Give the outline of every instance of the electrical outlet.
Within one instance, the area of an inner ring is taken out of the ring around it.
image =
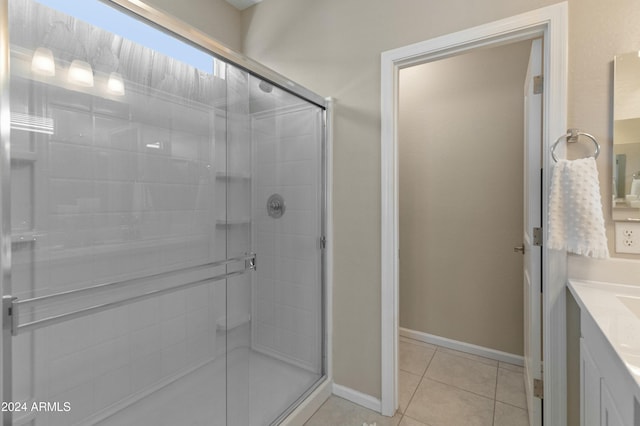
[[[623,253],[640,254],[640,223],[628,222],[615,222],[615,247],[617,253]]]

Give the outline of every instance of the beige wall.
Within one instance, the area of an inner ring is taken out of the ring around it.
[[[385,0],[267,0],[243,12],[242,19],[245,53],[319,93],[336,98],[334,154],[334,218],[335,222],[334,287],[334,372],[336,382],[374,396],[380,397],[380,156],[380,65],[380,52],[552,4],[557,0],[494,0],[490,2],[404,0],[400,2]],[[570,0],[570,19],[568,124],[593,133],[602,142],[603,150],[598,166],[602,175],[609,176],[611,172],[611,87],[613,54],[639,49],[640,31],[640,11],[635,0]],[[611,186],[607,179],[601,179],[603,200],[610,200]],[[609,238],[613,237],[609,206],[604,202]]]
[[[144,2],[154,7],[162,10],[174,16],[209,35],[234,50],[240,52],[242,48],[241,13],[224,0],[189,0],[185,1],[165,0],[144,0]]]
[[[523,354],[523,333],[522,256],[512,250],[522,242],[523,224],[523,90],[531,43],[527,41],[474,52],[405,69],[400,72],[399,133],[400,269],[400,326],[406,328],[519,355]]]
[[[445,2],[370,0],[268,0],[243,12],[244,48],[245,53],[319,93],[336,99],[334,131],[334,301],[334,321],[333,356],[335,382],[376,397],[381,396],[380,349],[380,55],[383,51],[506,17],[553,3],[553,0],[499,0],[490,5],[486,2],[470,3],[465,0],[454,0]]]
[[[584,129],[595,136],[601,142],[602,150],[598,163],[602,197],[610,252],[615,256],[614,230],[611,218],[611,201],[612,187],[610,179],[612,174],[613,97],[613,55],[639,50],[640,46],[640,8],[635,0],[617,0],[610,2],[603,2],[596,0],[570,0],[569,90],[568,121],[569,125]],[[640,260],[639,256],[623,255],[628,258]]]

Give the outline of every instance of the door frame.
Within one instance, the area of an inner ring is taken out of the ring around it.
[[[398,78],[400,69],[444,58],[477,48],[536,38],[542,36],[544,40],[543,65],[544,82],[542,159],[543,165],[543,219],[547,214],[552,161],[549,150],[556,138],[566,133],[568,33],[568,3],[564,1],[556,4],[486,24],[384,52],[381,56],[381,414],[393,417],[398,405],[398,330],[399,324],[398,233]],[[547,236],[545,231],[542,251],[544,292],[543,297],[544,397],[544,423],[550,425],[566,425],[566,324],[565,287],[567,275],[567,253],[546,249]]]

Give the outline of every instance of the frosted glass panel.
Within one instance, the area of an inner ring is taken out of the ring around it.
[[[235,318],[246,320],[230,324],[227,334],[228,364],[228,424],[258,426],[271,424],[322,376],[322,334],[321,304],[322,300],[320,239],[321,235],[322,151],[322,110],[258,78],[239,71],[229,77],[228,103],[237,111],[242,111],[241,118],[229,122],[228,135],[235,143],[228,147],[236,152],[249,148],[250,155],[239,154],[237,161],[229,152],[229,162],[244,170],[244,163],[238,160],[250,159],[251,179],[229,179],[229,205],[246,202],[245,194],[250,194],[251,216],[251,246],[257,257],[258,270],[249,277],[244,276],[229,282],[227,293],[229,318],[234,318],[233,312],[243,312]],[[267,206],[268,198],[279,193],[284,201],[283,214],[278,218],[269,216]],[[245,239],[244,226],[230,227],[228,240]],[[250,183],[250,193],[244,187]]]
[[[96,1],[70,2],[16,0],[10,2],[12,187],[13,269],[13,295],[23,299],[172,271],[227,258],[226,228],[217,226],[216,219],[226,220],[226,83],[213,73],[214,58]],[[78,422],[131,425],[226,424],[226,338],[218,326],[226,317],[226,282],[212,282],[54,325],[14,338],[14,396],[19,400],[70,402],[71,411],[60,413],[34,412],[35,424],[68,425]],[[133,286],[57,304],[53,313],[66,312],[225,272],[224,267],[196,273],[177,274],[166,280],[152,279],[144,286]],[[166,49],[151,49],[171,44],[177,55]],[[21,413],[15,413],[14,424],[20,424]],[[186,408],[199,403],[200,411]],[[94,22],[109,25],[110,32]]]

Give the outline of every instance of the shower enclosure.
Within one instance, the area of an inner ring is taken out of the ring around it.
[[[222,49],[177,21],[136,1],[112,3],[95,0],[0,0],[0,28],[5,42],[0,54],[10,59],[10,69],[0,70],[1,179],[3,328],[2,349],[3,425],[277,425],[326,378],[324,316],[325,100],[245,58]]]

